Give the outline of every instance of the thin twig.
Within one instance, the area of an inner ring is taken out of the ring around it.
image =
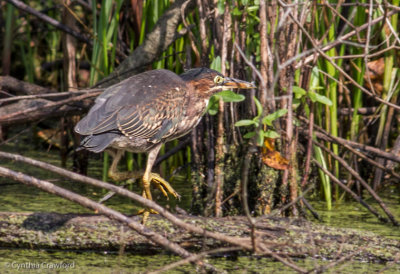
[[[334,60],[327,55],[317,44],[309,33],[291,13],[290,15],[291,19],[296,23],[312,44],[319,54],[331,63],[333,67],[337,70],[347,79],[355,86],[375,100],[379,102],[394,108],[398,110],[400,110],[400,106],[387,101],[374,94],[367,89],[362,86],[356,81],[347,73],[339,66],[334,61]]]
[[[144,236],[151,241],[166,248],[183,257],[190,257],[192,254],[164,237],[126,216],[101,204],[95,202],[85,197],[68,190],[62,188],[47,181],[38,179],[19,172],[14,171],[4,167],[0,167],[0,175],[9,178],[27,185],[34,186],[48,192],[69,200],[96,211],[110,218],[126,224],[140,234]]]
[[[368,204],[360,197],[349,188],[337,178],[328,170],[321,165],[317,160],[313,159],[312,162],[318,166],[318,168],[322,170],[333,182],[337,184],[344,190],[348,193],[357,201],[366,208],[381,221],[387,223],[388,221],[387,219],[383,217],[373,208]]]
[[[83,90],[82,90],[71,92],[70,91],[66,92],[58,92],[42,94],[32,95],[27,95],[15,96],[8,98],[0,99],[0,105],[4,103],[8,103],[21,100],[31,99],[48,98],[53,98],[51,99],[62,97],[73,97],[84,94],[95,93],[93,96],[98,96],[99,92],[105,90],[103,89],[85,89]]]
[[[79,40],[92,46],[93,44],[91,40],[80,33],[63,24],[62,24],[56,20],[36,10],[22,2],[18,0],[5,0],[9,3],[13,5],[20,10],[28,13],[35,16],[40,19],[49,24],[73,36]]]
[[[253,250],[253,247],[246,238],[227,236],[220,233],[209,231],[198,226],[192,225],[183,221],[156,203],[130,191],[108,183],[84,176],[43,162],[18,155],[10,153],[2,152],[0,150],[0,157],[22,162],[45,169],[71,179],[92,185],[98,187],[107,189],[115,192],[119,195],[124,196],[136,201],[144,206],[155,210],[175,225],[193,233],[200,235],[204,235],[204,237],[208,237],[240,247],[245,250]],[[302,273],[306,273],[305,270],[288,261],[284,258],[272,251],[262,242],[255,242],[255,244],[261,246],[261,250],[264,254],[269,255],[286,265]]]
[[[318,130],[313,132],[316,136],[316,137],[324,140],[329,142],[333,142],[342,145],[346,144],[354,148],[355,149],[357,149],[368,152],[383,158],[396,162],[400,163],[400,157],[393,153],[387,152],[374,147],[348,140],[338,137],[333,136],[321,128],[314,124],[314,129]],[[309,122],[306,117],[301,116],[297,117],[308,124]],[[307,133],[307,130],[304,131]]]
[[[360,253],[364,250],[365,250],[365,247],[362,247],[357,250],[345,256],[343,256],[337,260],[325,265],[318,267],[315,268],[309,271],[309,273],[323,273],[337,265],[344,262],[349,260]]]
[[[220,248],[199,253],[192,256],[164,266],[162,268],[152,271],[146,273],[149,274],[155,274],[162,273],[166,271],[171,270],[180,266],[186,264],[202,259],[207,256],[212,254],[223,253],[231,252],[236,251],[240,251],[240,248],[234,247],[229,247],[225,248]]]
[[[379,196],[359,174],[349,165],[348,165],[344,159],[338,156],[322,144],[314,140],[313,139],[313,143],[320,147],[322,149],[330,155],[342,165],[356,180],[360,182],[363,186],[371,195],[378,203],[382,209],[386,214],[395,226],[399,226],[399,224],[396,219]]]

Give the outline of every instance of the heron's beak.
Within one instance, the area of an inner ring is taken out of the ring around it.
[[[256,86],[252,83],[245,81],[233,78],[227,77],[225,77],[222,86],[228,88],[232,88],[247,89],[256,88]]]

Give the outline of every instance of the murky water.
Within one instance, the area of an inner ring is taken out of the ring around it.
[[[0,249],[0,273],[31,272],[52,273],[56,271],[62,273],[136,273],[157,269],[171,262],[180,260],[179,257],[167,255],[140,256],[127,253],[71,252],[16,249]],[[92,211],[61,198],[46,193],[35,188],[26,186],[0,177],[0,211],[23,212],[51,211],[61,213],[91,213]],[[400,229],[380,223],[376,218],[357,203],[349,202],[336,205],[333,211],[324,211],[324,203],[313,203],[326,224],[339,227],[347,227],[374,232],[380,235],[400,239]],[[279,263],[267,258],[256,259],[245,257],[235,257],[231,256],[208,259],[212,264],[231,273],[292,273],[293,271]],[[0,165],[24,172],[40,178],[46,179],[61,186],[83,194],[88,197],[97,200],[104,196],[107,192],[103,190],[76,182],[73,183],[53,174],[50,180],[48,172],[22,164],[0,159]],[[61,162],[56,151],[48,152],[44,150],[30,151],[28,147],[22,144],[1,146],[2,151],[10,151],[57,165]],[[348,262],[331,269],[331,273],[375,273],[383,269],[386,265],[357,262]],[[191,189],[182,179],[181,182],[172,182],[174,188],[183,196],[179,202],[171,198],[169,206],[174,208],[175,204],[184,209],[189,209],[191,198]],[[132,201],[123,197],[115,196],[105,203],[110,207],[128,214],[135,212],[139,208]],[[386,191],[385,196],[386,202],[398,219],[400,219],[400,202],[398,198],[398,189],[393,188]],[[314,267],[329,263],[315,259],[308,259],[295,262],[300,266],[310,269]],[[98,157],[91,162],[89,176],[100,178],[101,170],[101,162]],[[185,265],[167,273],[182,273],[196,271],[195,266]],[[393,264],[383,273],[400,273],[400,264]],[[166,201],[159,192],[155,191],[155,199],[166,205]],[[138,186],[133,185],[132,190],[136,192],[141,191]],[[378,207],[368,196],[366,202]]]
[[[11,249],[3,250],[0,249],[0,273],[7,273],[100,273],[139,273],[152,270],[157,270],[170,263],[181,260],[179,257],[167,255],[141,256],[129,254],[122,255],[106,253],[84,252],[57,252],[37,250],[15,250]],[[208,262],[212,264],[220,270],[224,270],[230,273],[297,273],[286,266],[267,258],[229,257],[208,259]],[[385,265],[356,262],[348,262],[339,265],[331,269],[326,273],[377,273],[384,269]],[[298,266],[309,269],[326,265],[330,262],[314,259],[308,259],[295,262]],[[188,273],[196,271],[196,267],[191,265],[182,265],[166,273]],[[400,265],[388,266],[388,270],[382,273],[400,273]]]

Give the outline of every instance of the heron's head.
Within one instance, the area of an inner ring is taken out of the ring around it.
[[[180,77],[194,87],[195,91],[196,91],[204,96],[208,96],[209,97],[218,92],[222,90],[231,89],[248,89],[255,88],[255,85],[249,82],[233,78],[223,76],[221,73],[212,69],[204,68],[195,68],[187,71],[180,75]]]

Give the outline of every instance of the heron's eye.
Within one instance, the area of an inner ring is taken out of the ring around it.
[[[223,83],[224,81],[223,77],[219,76],[216,76],[214,79],[214,83],[216,84],[220,84],[219,85]]]

